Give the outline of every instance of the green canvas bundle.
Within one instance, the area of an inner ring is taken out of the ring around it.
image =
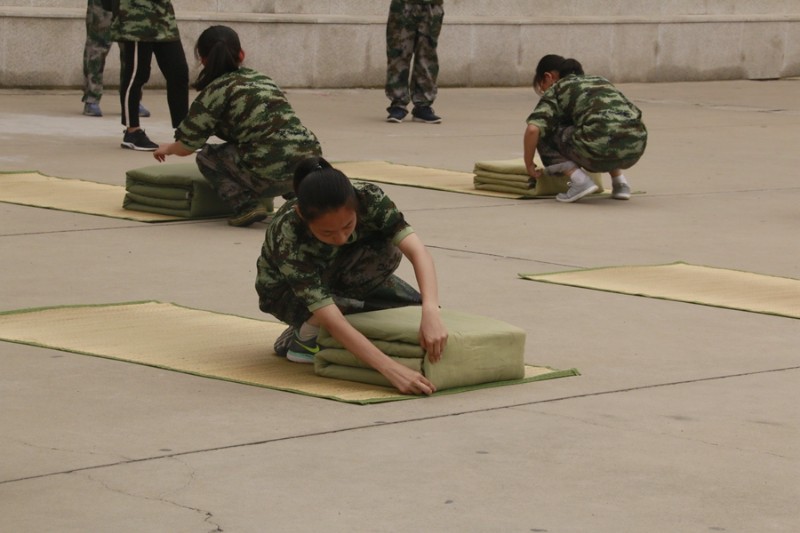
[[[473,181],[475,189],[517,194],[526,197],[550,197],[569,190],[568,179],[567,175],[543,176],[532,183],[529,177],[523,159],[517,159],[475,162],[473,171],[474,175]],[[600,175],[595,173],[587,173],[600,188],[599,193],[603,190]]]
[[[201,173],[194,162],[190,163],[158,164],[126,171],[126,194],[123,201],[123,207],[128,210],[148,212],[187,218],[207,218],[229,216],[232,212],[231,207],[221,200],[215,191]]]
[[[420,346],[418,335],[422,308],[415,306],[346,315],[347,320],[386,354],[396,361],[423,374],[440,390],[523,378],[525,374],[524,354],[525,336],[524,330],[499,320],[446,309],[441,309],[441,316],[449,335],[446,348],[439,362],[431,363]],[[323,328],[318,338],[321,349],[315,357],[315,373],[321,376],[384,386],[392,386],[381,374],[363,363],[347,350]]]

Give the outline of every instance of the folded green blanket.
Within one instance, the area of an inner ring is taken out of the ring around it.
[[[200,172],[195,163],[179,163],[175,164],[159,164],[126,171],[126,193],[123,203],[123,208],[130,210],[156,213],[188,218],[205,218],[226,216],[232,213],[231,207],[221,200],[215,191]]]
[[[401,364],[421,372],[440,390],[471,385],[524,378],[524,356],[525,334],[524,330],[495,319],[444,309],[440,312],[449,334],[447,346],[438,363],[431,363],[420,346],[418,335],[421,313],[421,307],[413,306],[347,315],[347,320],[386,354]],[[385,386],[392,386],[380,373],[363,363],[347,350],[323,328],[318,338],[321,349],[315,359],[315,372],[321,376]]]
[[[564,175],[544,176],[535,180],[535,184],[531,186],[525,165],[522,159],[517,159],[490,161],[479,161],[474,164],[474,176],[473,183],[476,189],[516,194],[525,197],[545,197],[554,196],[560,193],[565,192],[569,189],[568,177]],[[594,173],[587,173],[600,188],[598,192],[602,192],[603,188],[600,174]]]

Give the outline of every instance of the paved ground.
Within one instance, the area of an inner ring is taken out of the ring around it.
[[[800,377],[800,322],[792,319],[522,281],[516,274],[601,266],[681,261],[800,278],[800,190],[795,173],[800,166],[800,80],[622,85],[623,90],[642,107],[651,135],[647,155],[627,174],[634,188],[645,191],[628,202],[592,198],[570,206],[551,201],[516,201],[385,186],[436,257],[444,306],[506,320],[527,330],[527,362],[581,370],[580,377],[381,405],[357,406],[45,349],[0,343],[0,530],[14,532],[496,531],[501,532],[794,532],[800,530],[800,421],[797,390]],[[0,203],[0,311],[27,307],[156,299],[221,312],[260,317],[253,288],[254,268],[265,226],[236,230],[219,221],[146,224]],[[302,119],[319,135],[330,160],[375,159],[469,171],[476,160],[520,157],[524,120],[535,101],[529,89],[443,89],[436,107],[445,122],[440,126],[383,123],[384,98],[379,90],[288,91]],[[123,184],[125,169],[152,163],[151,155],[119,149],[121,132],[112,94],[104,102],[105,118],[82,117],[78,92],[32,92],[0,91],[0,170],[35,169],[47,174]],[[164,93],[150,91],[144,101],[154,114],[143,122],[155,141],[171,138]]]

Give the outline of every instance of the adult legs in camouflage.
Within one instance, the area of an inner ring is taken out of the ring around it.
[[[386,97],[391,101],[388,111],[404,110],[409,103],[413,102],[415,108],[429,108],[436,98],[438,91],[437,81],[439,70],[437,47],[445,10],[441,4],[423,4],[408,2],[401,0],[392,0],[386,28],[387,56],[387,74],[385,88]]]

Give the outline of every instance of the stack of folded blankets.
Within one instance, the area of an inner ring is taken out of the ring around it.
[[[201,173],[195,163],[179,163],[154,165],[126,171],[126,193],[122,207],[129,210],[147,212],[186,218],[207,218],[229,216],[232,212],[231,207],[221,200],[216,192]]]
[[[479,190],[483,190],[516,194],[522,197],[552,197],[569,189],[568,177],[564,175],[543,176],[538,179],[533,179],[528,175],[523,159],[517,159],[476,162],[474,166],[474,187]],[[602,182],[599,174],[587,173],[600,188],[598,192],[603,192]]]
[[[441,316],[450,336],[440,361],[431,364],[419,343],[421,307],[412,306],[346,315],[347,320],[387,355],[396,361],[423,374],[440,390],[523,378],[525,374],[524,354],[525,336],[524,330],[498,320],[445,309],[441,309]],[[315,373],[321,376],[385,386],[392,386],[380,373],[363,363],[346,349],[323,328],[318,338],[320,349],[315,358]]]

